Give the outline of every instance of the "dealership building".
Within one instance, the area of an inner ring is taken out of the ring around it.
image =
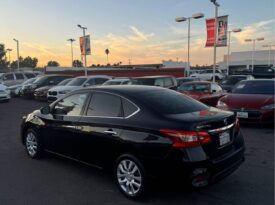
[[[252,51],[245,51],[243,52],[232,52],[229,56],[230,61],[229,62],[229,71],[230,73],[234,73],[234,71],[250,70],[251,69],[252,61]],[[271,65],[275,66],[275,50],[261,50],[257,51],[254,51],[254,67],[267,66]],[[227,67],[227,60],[228,56],[226,55],[225,54],[223,62],[219,62],[219,68],[222,69],[226,69]]]

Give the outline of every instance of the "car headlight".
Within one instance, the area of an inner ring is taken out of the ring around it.
[[[65,91],[60,91],[57,93],[61,94],[65,94],[69,92],[69,90],[63,90]]]
[[[262,107],[260,108],[266,110],[271,110],[275,108],[275,104],[270,104],[268,105],[266,105]]]
[[[219,100],[217,104],[218,107],[227,107],[229,106],[225,103]]]

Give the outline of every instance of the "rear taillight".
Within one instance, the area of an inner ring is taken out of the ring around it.
[[[239,120],[240,119],[236,118],[235,125],[235,132],[238,133],[239,133],[240,129],[240,125]]]
[[[166,137],[172,140],[173,144],[173,147],[178,148],[195,147],[200,145],[209,143],[211,142],[211,138],[210,135],[206,132],[197,132],[181,131],[177,130],[161,129],[160,132]]]

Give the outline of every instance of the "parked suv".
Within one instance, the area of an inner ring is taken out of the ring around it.
[[[111,76],[101,75],[95,75],[93,76],[83,76],[75,78],[66,85],[62,86],[56,86],[52,88],[48,91],[47,98],[48,101],[51,102],[56,100],[68,93],[74,90],[85,87],[101,85],[105,82],[113,78],[109,77]]]
[[[208,81],[213,80],[213,70],[211,69],[206,69],[208,70],[204,70],[199,73],[197,73],[190,75],[190,77],[194,77],[199,78],[202,80],[204,80]],[[216,69],[215,74],[215,79],[218,80],[222,80],[224,77],[224,75],[220,70]]]
[[[46,86],[56,85],[65,79],[70,78],[72,77],[68,75],[44,75],[39,77],[30,85],[24,87],[21,91],[21,96],[26,97],[34,98],[34,93],[35,89]]]
[[[0,74],[0,84],[1,82],[5,85],[8,86],[17,85],[15,84],[20,84],[27,80],[27,79],[35,77],[35,74],[34,74],[30,72],[11,72],[7,73],[4,73]]]
[[[177,88],[177,81],[175,77],[171,76],[146,76],[142,77],[132,78],[135,80],[140,84],[142,85],[157,86],[166,88],[174,90],[178,89]]]

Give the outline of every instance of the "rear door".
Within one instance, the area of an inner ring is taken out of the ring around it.
[[[77,147],[77,151],[78,159],[90,163],[102,166],[113,157],[119,148],[119,139],[122,132],[121,124],[123,124],[122,102],[120,97],[109,93],[99,92],[94,92],[92,95],[87,107],[86,112],[79,122],[77,126],[77,130],[78,134],[74,136],[80,140],[75,140],[75,146]]]

